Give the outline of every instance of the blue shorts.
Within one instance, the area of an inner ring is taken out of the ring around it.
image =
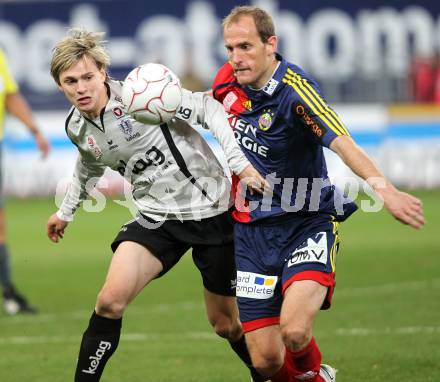
[[[335,282],[335,258],[339,247],[338,224],[332,216],[315,214],[311,216],[289,214],[266,221],[248,224],[236,223],[234,228],[235,254],[237,270],[237,297],[241,321],[245,332],[272,325],[278,324],[284,290],[292,283],[299,280],[314,280],[329,288],[322,309],[330,308]]]

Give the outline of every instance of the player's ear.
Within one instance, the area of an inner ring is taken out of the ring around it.
[[[99,72],[103,79],[103,81],[107,80],[108,76],[107,72],[105,67],[101,67],[99,70]]]
[[[276,53],[277,50],[278,40],[277,36],[272,36],[270,37],[269,37],[266,43],[266,46],[268,50],[268,54],[270,55]]]

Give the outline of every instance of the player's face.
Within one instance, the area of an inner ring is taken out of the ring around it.
[[[242,16],[236,21],[228,25],[224,29],[224,39],[229,61],[233,67],[237,81],[243,85],[249,85],[257,89],[262,88],[270,78],[277,64],[274,53],[276,52],[277,44],[277,36],[270,37],[267,42],[263,42],[260,37],[253,19],[251,16]]]
[[[92,119],[98,117],[101,111],[105,106],[108,101],[107,90],[104,84],[106,78],[106,74],[104,68],[98,69],[93,59],[85,56],[59,75],[60,83],[59,87],[71,104],[77,108],[82,113]]]

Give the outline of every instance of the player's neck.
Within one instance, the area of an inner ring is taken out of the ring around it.
[[[268,68],[256,83],[248,86],[253,90],[257,90],[255,91],[261,90],[266,86],[269,81],[274,75],[280,64],[280,60],[279,62],[275,57],[273,61],[269,66]]]

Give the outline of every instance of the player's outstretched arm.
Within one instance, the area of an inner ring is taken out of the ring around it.
[[[330,149],[337,153],[348,167],[356,174],[366,181],[384,202],[384,205],[391,215],[404,224],[406,224],[416,229],[420,229],[425,223],[422,202],[417,198],[407,193],[400,191],[392,185],[392,183],[385,178],[368,154],[363,150],[348,136],[339,136],[334,139],[330,145]]]
[[[69,222],[63,220],[58,217],[56,213],[52,215],[51,215],[47,223],[47,235],[49,239],[53,242],[58,243],[60,238],[61,240],[64,236],[64,232]]]
[[[34,119],[32,112],[27,102],[23,96],[18,92],[7,95],[5,100],[7,111],[13,115],[26,125],[29,131],[34,135],[38,148],[44,157],[46,157],[50,151],[50,147],[49,143],[41,131],[37,126]]]

